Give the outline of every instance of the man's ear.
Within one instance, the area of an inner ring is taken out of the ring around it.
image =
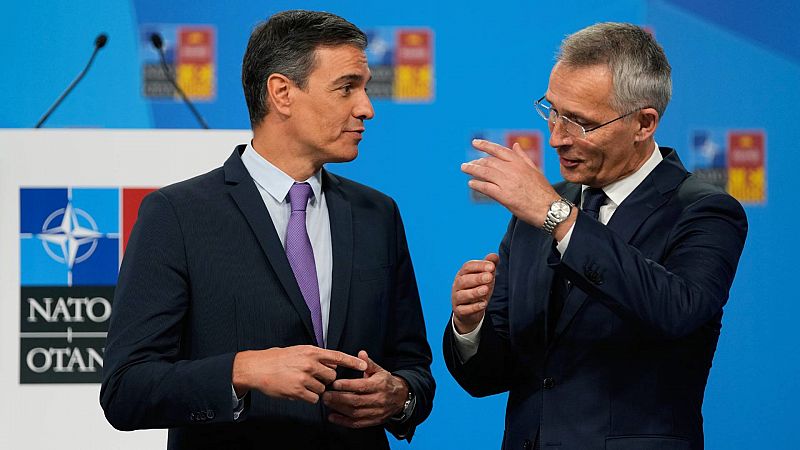
[[[636,117],[638,128],[634,136],[634,142],[642,142],[653,136],[659,122],[660,116],[657,110],[647,107],[649,108],[644,108],[639,111]]]
[[[274,111],[282,115],[289,116],[291,112],[291,97],[290,92],[295,86],[286,76],[276,73],[272,73],[268,78],[266,82],[267,87],[266,92],[267,101],[270,111]]]

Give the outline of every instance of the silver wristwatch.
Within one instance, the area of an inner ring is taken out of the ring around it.
[[[556,226],[566,220],[569,216],[572,210],[575,205],[569,201],[563,198],[562,198],[551,203],[550,207],[547,213],[546,218],[542,226],[542,230],[546,232],[547,234],[552,235]]]
[[[394,422],[403,422],[409,418],[413,412],[414,408],[416,405],[416,397],[410,389],[409,389],[407,398],[403,405],[403,409],[396,415],[391,417],[390,420]]]

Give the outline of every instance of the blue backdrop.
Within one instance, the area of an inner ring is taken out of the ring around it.
[[[565,35],[597,21],[627,21],[649,27],[664,47],[673,67],[674,96],[657,134],[658,143],[675,147],[689,168],[694,160],[692,133],[702,129],[721,136],[728,130],[760,130],[766,137],[766,193],[763,202],[746,204],[751,229],[725,316],[704,405],[707,449],[796,448],[792,430],[798,417],[800,363],[795,348],[799,296],[787,284],[794,275],[793,260],[800,246],[789,225],[799,217],[791,208],[792,183],[800,157],[794,147],[800,138],[794,113],[800,102],[800,7],[788,0],[770,2],[663,0],[638,0],[547,2],[501,0],[490,2],[429,1],[381,2],[285,1],[106,1],[34,1],[5,4],[0,22],[1,61],[0,128],[30,128],[83,66],[98,32],[108,32],[109,41],[90,73],[46,124],[50,127],[146,128],[197,128],[185,105],[169,100],[153,100],[143,97],[141,24],[211,25],[216,31],[214,99],[196,103],[212,128],[249,128],[247,112],[240,85],[240,63],[252,25],[275,12],[292,8],[321,9],[340,14],[366,30],[381,27],[428,27],[434,34],[434,98],[426,103],[375,99],[376,118],[368,124],[358,160],[329,169],[392,194],[402,209],[419,282],[434,359],[434,373],[439,385],[433,413],[414,438],[413,448],[498,448],[502,434],[505,396],[472,400],[451,379],[442,362],[440,338],[450,310],[449,295],[452,278],[462,262],[496,250],[510,215],[500,206],[472,201],[458,165],[467,158],[471,137],[486,130],[525,129],[548,131],[533,109],[532,101],[543,94],[558,43]],[[553,182],[559,180],[557,158],[544,144],[544,171]],[[220,148],[220,164],[231,150]],[[406,448],[406,443],[393,443],[394,448]]]

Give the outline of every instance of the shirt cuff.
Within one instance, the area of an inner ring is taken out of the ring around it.
[[[235,388],[231,384],[232,392],[233,418],[234,421],[237,421],[241,415],[244,409],[245,401],[244,403],[244,398],[247,394],[246,392],[242,398],[238,398],[235,391]]]
[[[562,257],[566,251],[569,244],[570,238],[575,226],[575,222],[573,222],[569,229],[562,240],[557,243],[556,248]]]
[[[460,334],[455,327],[451,317],[451,324],[455,338],[455,344],[461,360],[461,364],[465,363],[477,353],[480,340],[480,332],[482,324],[485,319],[485,315],[484,315],[477,327],[473,330],[464,334]]]

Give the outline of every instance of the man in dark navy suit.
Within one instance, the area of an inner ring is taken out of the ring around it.
[[[743,208],[730,196],[687,173],[673,149],[658,146],[653,137],[671,96],[670,66],[663,51],[650,34],[631,24],[601,23],[582,30],[564,39],[545,94],[534,106],[550,128],[550,145],[557,150],[563,182],[552,187],[517,144],[511,149],[478,140],[472,144],[488,156],[463,165],[462,170],[472,176],[470,187],[498,201],[514,214],[497,254],[465,263],[456,276],[452,291],[452,319],[444,332],[444,355],[450,373],[474,397],[509,392],[503,449],[662,450],[704,448],[701,409],[706,382],[719,335],[722,313],[746,237],[747,223]]]
[[[117,429],[170,428],[168,448],[349,449],[389,449],[385,428],[398,438],[411,439],[415,429],[430,413],[435,386],[430,370],[431,359],[417,287],[399,211],[392,199],[372,189],[328,172],[322,165],[355,159],[366,121],[375,114],[365,89],[370,76],[365,53],[366,35],[339,16],[321,12],[289,11],[275,15],[253,31],[243,61],[242,79],[253,131],[252,142],[238,147],[220,169],[156,191],[144,200],[121,268],[106,349],[101,402],[110,423]]]

